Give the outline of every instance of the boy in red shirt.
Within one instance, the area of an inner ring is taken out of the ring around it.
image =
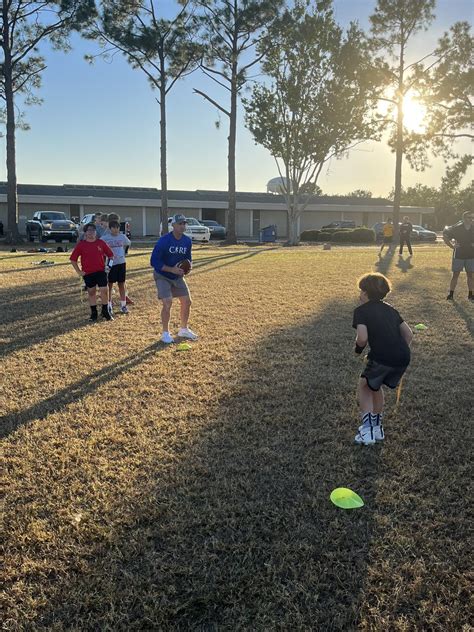
[[[113,253],[109,246],[103,241],[97,238],[95,225],[89,222],[84,228],[85,239],[78,242],[69,258],[78,275],[82,277],[87,288],[89,301],[91,311],[90,322],[96,322],[98,317],[97,308],[96,286],[98,286],[102,303],[102,317],[109,321],[114,319],[108,311],[107,290],[107,276],[105,269],[106,257],[109,258],[108,267],[112,266]],[[81,261],[81,269],[77,262],[80,257]]]

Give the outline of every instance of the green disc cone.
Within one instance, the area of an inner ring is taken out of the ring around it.
[[[183,343],[178,344],[176,348],[177,351],[186,351],[191,349],[191,345],[188,343],[183,342]]]
[[[330,495],[330,500],[337,506],[344,509],[352,509],[359,508],[364,506],[364,502],[360,496],[348,488],[340,487],[342,488],[335,488]]]
[[[417,330],[423,330],[427,329],[427,326],[425,324],[421,323],[420,323],[415,326],[416,331]]]

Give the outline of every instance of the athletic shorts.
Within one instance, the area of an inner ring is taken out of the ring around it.
[[[183,277],[179,277],[173,280],[167,278],[155,272],[153,272],[158,294],[158,299],[160,300],[185,296],[190,297],[189,289],[185,280]]]
[[[461,259],[453,257],[452,262],[452,272],[460,272],[464,270],[467,272],[474,272],[474,258],[468,259]]]
[[[121,282],[119,283],[125,282],[126,276],[126,263],[121,264],[113,265],[108,275],[108,282],[110,283]]]
[[[95,288],[96,286],[103,287],[107,287],[107,276],[105,271],[98,271],[86,275],[85,274],[83,278],[85,285],[89,288]]]
[[[383,239],[383,243],[386,244],[392,244],[393,242],[393,236],[384,236]]]
[[[396,388],[407,368],[407,366],[401,367],[391,367],[375,362],[374,360],[368,359],[366,366],[360,377],[365,378],[370,389],[377,392],[383,384],[392,389]]]

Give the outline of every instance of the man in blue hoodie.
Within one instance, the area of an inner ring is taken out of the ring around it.
[[[173,298],[177,297],[180,302],[180,314],[181,326],[178,332],[178,337],[197,340],[198,336],[192,330],[188,328],[191,300],[189,289],[184,278],[184,270],[177,265],[184,260],[192,261],[192,240],[184,234],[186,229],[186,217],[181,214],[175,214],[172,218],[172,224],[173,230],[159,239],[155,246],[151,256],[150,263],[154,270],[154,277],[158,293],[158,299],[162,301],[161,319],[163,330],[161,341],[166,344],[173,343],[174,339],[169,330],[170,315]]]

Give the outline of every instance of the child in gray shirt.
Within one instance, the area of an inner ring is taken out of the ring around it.
[[[113,260],[114,264],[109,273],[108,278],[108,303],[109,311],[112,312],[112,294],[113,284],[117,282],[119,290],[121,308],[121,312],[125,314],[129,312],[126,303],[126,292],[125,287],[126,273],[125,248],[132,243],[124,234],[120,232],[120,225],[118,221],[113,220],[109,222],[109,228],[110,232],[106,232],[101,239],[110,247],[114,254]]]

